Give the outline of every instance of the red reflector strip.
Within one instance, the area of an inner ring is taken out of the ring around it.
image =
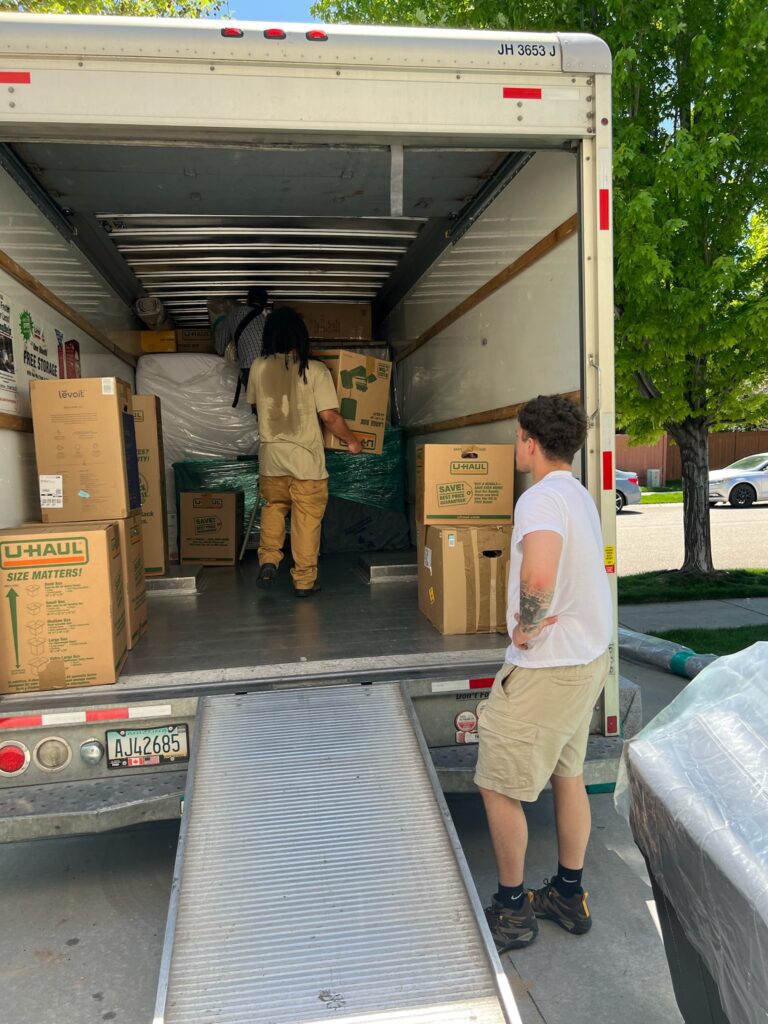
[[[494,681],[494,677],[486,677],[488,678],[469,679],[469,690],[482,689],[486,689],[492,687]]]
[[[0,71],[0,84],[31,84],[31,72],[20,72]]]
[[[16,716],[0,719],[0,729],[17,728],[24,728],[40,726],[43,724],[42,716]]]
[[[542,88],[510,87],[503,87],[503,98],[508,99],[529,99],[542,100]]]
[[[599,230],[609,230],[610,226],[610,194],[608,189],[599,189]]]
[[[124,708],[106,709],[86,711],[85,716],[86,722],[108,721],[115,720],[125,719],[129,718],[129,708]]]
[[[605,450],[602,454],[603,482],[603,490],[612,490],[614,486],[613,477],[613,453]]]
[[[608,716],[606,720],[606,730],[609,735],[614,735],[618,733],[618,721],[617,716]]]

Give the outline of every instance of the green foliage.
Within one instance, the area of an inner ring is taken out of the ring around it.
[[[756,597],[768,597],[768,570],[752,569],[739,569],[720,572],[715,575],[683,574],[677,571],[659,571],[618,577],[618,595],[620,604],[649,603],[690,600],[720,600]]]
[[[153,17],[198,18],[215,17],[224,5],[224,0],[0,0],[0,12],[17,12],[41,14],[66,14]]]
[[[756,643],[768,641],[768,626],[761,625],[725,628],[699,628],[681,629],[654,633],[658,637],[686,647],[700,654],[709,653],[721,656],[730,654],[744,649]]]

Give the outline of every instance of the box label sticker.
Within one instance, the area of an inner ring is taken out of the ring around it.
[[[434,588],[430,586],[428,590],[428,595],[430,604],[435,604],[435,593]]]
[[[467,731],[457,731],[455,734],[455,740],[456,744],[477,744],[479,741],[479,736],[477,732]]]
[[[476,714],[468,709],[459,713],[455,716],[454,723],[455,730],[462,732],[475,732],[478,722]]]
[[[616,548],[612,545],[606,545],[604,548],[604,557],[605,571],[610,574],[614,574],[616,571]]]
[[[115,380],[112,378],[102,378],[101,385],[102,395],[109,396],[115,394]]]
[[[456,535],[453,533],[449,533],[447,540],[449,548],[454,548],[457,542]]]
[[[432,552],[431,548],[425,546],[424,551],[424,564],[425,568],[431,572],[432,568]]]
[[[461,482],[451,482],[453,483],[438,484],[437,489],[437,499],[439,507],[443,507],[468,504],[472,499],[473,492],[471,486]]]
[[[40,501],[42,509],[51,508],[64,508],[63,495],[63,475],[39,475],[39,481]]]

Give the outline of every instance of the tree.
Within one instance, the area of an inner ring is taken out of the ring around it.
[[[768,259],[765,227],[768,204],[768,9],[744,0],[655,0],[647,5],[628,0],[541,0],[459,0],[319,0],[312,13],[327,20],[547,31],[591,31],[605,38],[614,53],[614,173],[617,391],[623,423],[636,441],[650,441],[666,430],[680,446],[683,475],[685,552],[683,572],[713,572],[708,509],[708,433],[713,429],[754,424],[768,417],[768,301],[765,288]]]
[[[30,13],[110,15],[115,16],[195,18],[216,17],[224,4],[224,0],[0,0],[0,11],[11,12]]]

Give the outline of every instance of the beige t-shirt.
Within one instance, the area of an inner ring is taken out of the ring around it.
[[[286,367],[286,356],[279,354],[256,358],[251,367],[246,399],[256,407],[259,424],[260,444],[259,458],[261,474],[265,476],[289,476],[303,480],[319,480],[327,478],[322,434],[318,412],[339,408],[337,393],[329,370],[322,362],[309,360],[305,381],[299,374],[296,358],[290,356]]]

